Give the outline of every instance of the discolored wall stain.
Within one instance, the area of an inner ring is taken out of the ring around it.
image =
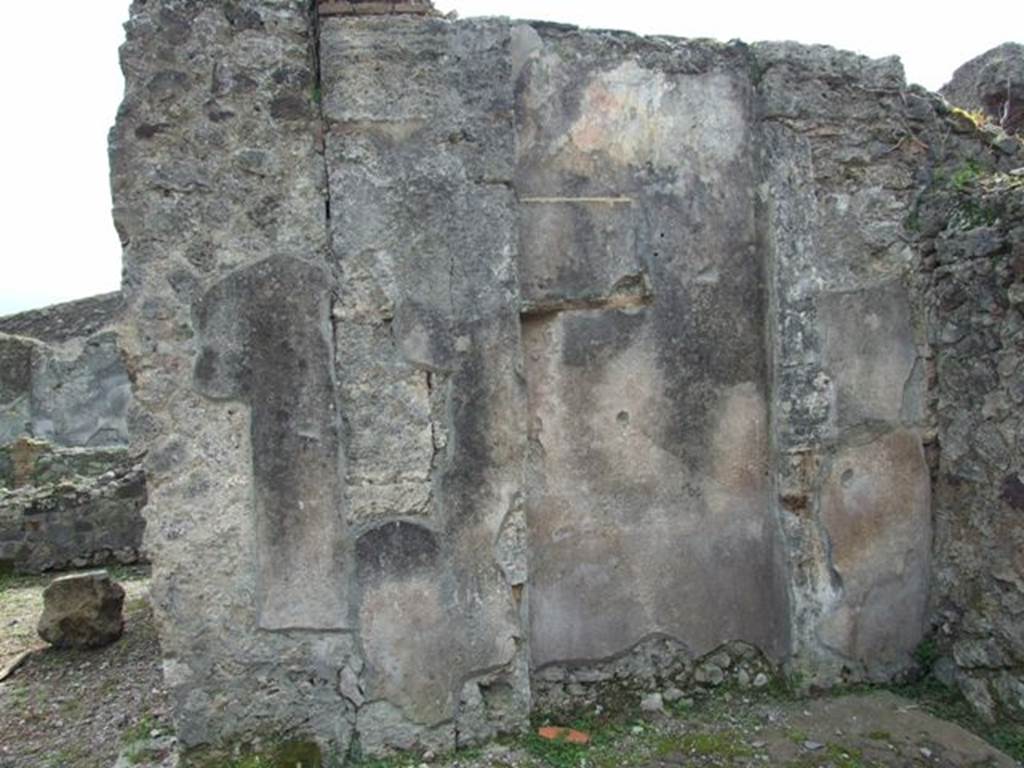
[[[421,525],[393,521],[364,533],[356,543],[357,578],[360,589],[358,619],[368,667],[368,692],[371,698],[382,698],[401,708],[407,717],[426,725],[434,725],[447,719],[451,710],[454,684],[451,665],[442,661],[452,651],[458,629],[444,605],[446,567],[436,534]]]
[[[529,308],[524,325],[532,459],[528,509],[532,664],[595,661],[624,653],[650,635],[668,635],[698,654],[729,640],[748,640],[780,659],[789,647],[784,561],[769,496],[766,387],[762,279],[749,189],[755,184],[747,82],[723,72],[678,72],[604,47],[585,35],[544,31],[533,37],[517,85],[518,149],[517,188],[523,203],[521,262]],[[643,283],[643,301],[619,307],[614,287],[630,280]],[[530,301],[550,309],[538,314]]]
[[[194,377],[197,390],[217,400],[240,400],[250,405],[256,527],[255,564],[258,576],[259,624],[266,629],[341,629],[347,627],[346,544],[341,508],[340,475],[342,462],[332,368],[328,281],[323,269],[294,258],[272,257],[231,274],[209,289],[192,309],[198,340]]]
[[[906,664],[908,655],[923,637],[927,604],[931,545],[930,478],[918,434],[909,430],[896,430],[875,440],[840,450],[822,489],[822,518],[831,548],[831,565],[838,579],[839,597],[825,619],[820,633],[823,641],[848,657],[865,665],[870,674],[882,679]]]

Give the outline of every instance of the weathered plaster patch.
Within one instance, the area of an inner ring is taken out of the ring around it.
[[[338,419],[329,336],[329,301],[324,270],[296,259],[271,258],[234,273],[213,286],[194,308],[199,346],[195,367],[196,387],[210,398],[250,403],[257,529],[257,570],[259,577],[260,626],[269,629],[340,629],[348,626],[345,581],[348,566],[340,507],[341,500]]]
[[[896,431],[866,443],[843,448],[837,454],[822,490],[822,519],[830,544],[830,562],[840,580],[841,590],[837,603],[822,624],[821,635],[824,642],[867,669],[870,675],[881,679],[903,666],[923,636],[927,606],[931,543],[930,480],[918,434],[911,431]]]
[[[700,160],[710,166],[732,161],[742,149],[746,130],[743,113],[734,100],[732,76],[724,73],[679,78],[643,67],[635,61],[624,61],[613,69],[595,75],[583,89],[578,117],[567,133],[578,151],[607,153],[616,162],[633,165],[648,163],[661,168],[675,168],[679,162],[678,147],[701,147]]]

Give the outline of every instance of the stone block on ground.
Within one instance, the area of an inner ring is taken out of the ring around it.
[[[56,648],[66,649],[98,648],[115,642],[123,633],[124,621],[122,611],[125,593],[123,588],[111,579],[106,570],[59,577],[49,584],[43,593],[44,609],[37,628],[39,636]]]

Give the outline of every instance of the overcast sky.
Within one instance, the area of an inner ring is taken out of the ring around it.
[[[106,143],[123,87],[116,56],[128,7],[128,0],[93,0],[46,6],[35,3],[8,3],[3,10],[6,39],[0,49],[4,113],[0,126],[0,148],[5,185],[2,267],[0,271],[0,315],[117,289],[120,277],[120,248],[111,222]],[[442,11],[458,10],[461,15],[507,15],[678,36],[747,40],[788,39],[833,45],[875,56],[900,55],[910,80],[937,90],[959,64],[1009,39],[1024,36],[1024,1],[990,0],[979,6],[901,0],[846,2],[682,2],[675,0],[442,0],[436,4]]]

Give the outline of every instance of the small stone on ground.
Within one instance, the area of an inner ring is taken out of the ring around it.
[[[43,591],[44,609],[38,625],[39,636],[56,648],[63,649],[73,648],[78,649],[98,648],[113,643],[121,637],[124,628],[123,607],[125,593],[123,588],[111,580],[107,571],[95,571],[87,573],[67,575],[56,579]]]

